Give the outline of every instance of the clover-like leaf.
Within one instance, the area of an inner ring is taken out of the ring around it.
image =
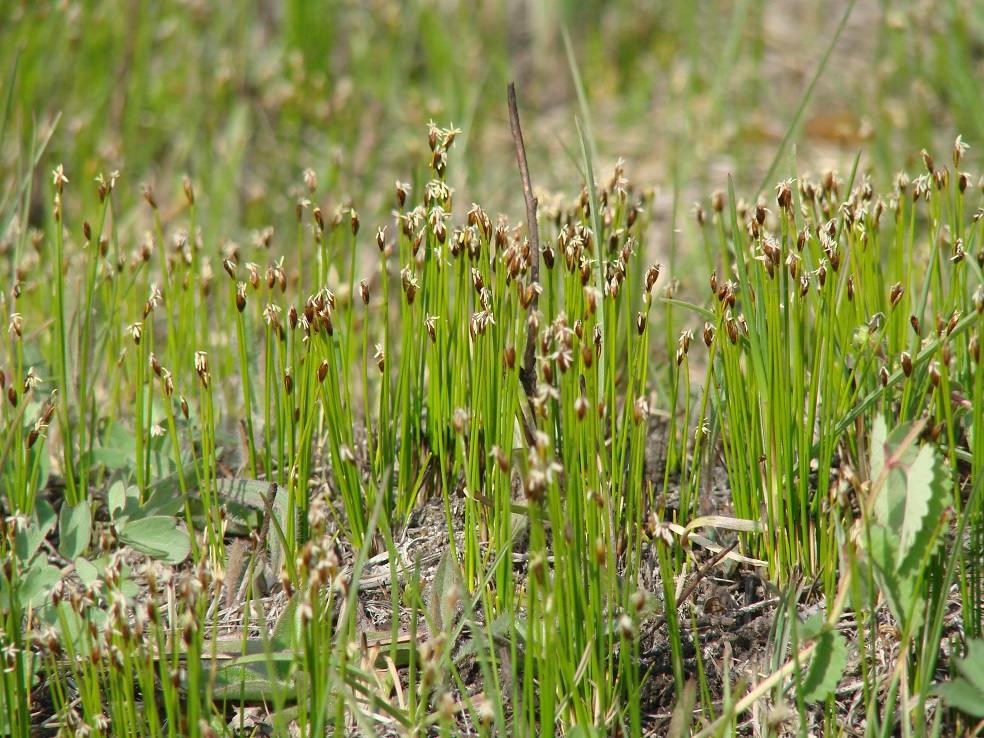
[[[184,560],[190,553],[190,540],[187,534],[178,529],[175,519],[168,516],[152,516],[128,521],[120,532],[121,542],[164,563],[174,565]]]
[[[67,559],[73,559],[86,551],[91,540],[92,526],[90,506],[88,500],[84,500],[73,506],[63,504],[59,514],[59,552]]]

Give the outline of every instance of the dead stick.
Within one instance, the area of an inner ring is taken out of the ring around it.
[[[703,565],[697,573],[693,580],[682,590],[681,595],[676,604],[678,608],[684,604],[690,597],[696,589],[697,585],[707,576],[711,569],[728,556],[738,545],[737,539],[726,548],[721,550],[710,560]],[[656,620],[656,628],[661,627],[665,622],[665,617],[662,616]]]
[[[508,101],[511,132],[516,146],[517,158],[525,196],[531,252],[529,284],[539,283],[539,267],[540,247],[537,220],[537,200],[534,196],[528,168],[527,157],[520,124],[514,83],[508,83]],[[527,327],[527,339],[523,362],[520,372],[520,379],[528,400],[532,401],[536,391],[535,350],[536,333],[529,321]],[[538,308],[538,295],[535,291],[530,305],[531,315],[535,314]]]

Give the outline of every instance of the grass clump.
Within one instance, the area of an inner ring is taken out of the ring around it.
[[[360,216],[349,207],[328,220],[318,204],[318,177],[307,172],[291,266],[269,231],[249,250],[228,242],[216,253],[193,237],[197,199],[186,180],[186,228],[164,249],[164,228],[152,189],[143,189],[155,230],[129,259],[108,221],[118,177],[98,180],[102,210],[73,237],[60,206],[68,176],[54,172],[55,233],[36,232],[6,307],[4,437],[4,726],[11,733],[61,729],[111,734],[242,733],[252,706],[264,706],[262,720],[313,735],[354,723],[361,731],[551,733],[576,729],[641,734],[652,718],[641,694],[656,669],[651,638],[668,638],[673,695],[689,695],[687,643],[703,639],[690,595],[715,566],[739,566],[783,592],[774,618],[771,675],[745,688],[696,664],[702,697],[695,724],[705,735],[727,733],[757,700],[792,704],[795,725],[836,725],[842,706],[832,696],[848,668],[861,679],[860,703],[872,733],[943,726],[949,719],[932,691],[951,586],[960,590],[960,621],[969,638],[981,632],[979,541],[982,446],[975,429],[984,402],[979,343],[984,297],[974,187],[924,153],[925,172],[879,196],[868,175],[791,177],[776,186],[776,205],[746,205],[729,189],[695,211],[709,263],[711,294],[704,304],[685,302],[645,258],[649,201],[628,183],[623,165],[569,202],[541,209],[538,253],[527,231],[472,205],[459,222],[446,176],[457,130],[430,125],[430,180],[416,189],[396,183],[394,221],[360,249]],[[432,576],[406,553],[400,537],[428,500],[439,500],[448,543]],[[391,619],[379,629],[359,614],[376,564],[387,570]],[[887,669],[879,634],[884,617],[898,625],[896,666]],[[713,500],[706,482],[719,448],[729,498]],[[665,464],[653,467],[653,433],[664,437]],[[952,164],[957,173],[966,148],[958,138]],[[848,640],[859,648],[859,660],[845,659]],[[695,574],[705,549],[719,554]]]
[[[560,198],[533,192],[519,135],[526,221],[461,206],[452,178],[456,145],[472,131],[431,124],[412,183],[370,190],[365,200],[394,207],[392,221],[366,224],[352,202],[328,205],[338,182],[308,168],[299,180],[287,228],[256,224],[251,244],[218,239],[235,177],[209,170],[204,189],[185,177],[174,206],[116,172],[94,180],[58,164],[47,185],[34,172],[57,126],[36,133],[0,207],[2,316],[9,327],[0,360],[0,560],[1,732],[12,734],[242,735],[263,728],[312,736],[351,729],[366,734],[728,734],[743,731],[750,710],[763,732],[833,732],[862,723],[871,736],[965,730],[980,683],[970,661],[982,634],[981,520],[984,262],[978,225],[984,206],[958,137],[944,167],[923,150],[919,173],[889,179],[879,170],[804,176],[793,155],[773,198],[746,202],[732,183],[695,208],[694,249],[705,261],[697,267],[652,262],[654,197],[630,184],[621,159],[608,180],[596,181],[594,144],[579,126],[582,179]],[[313,20],[291,5],[282,30],[304,80],[278,110],[305,131],[307,96],[325,84],[302,74],[328,41],[302,31]],[[754,611],[768,618],[768,633],[737,661],[730,644],[714,649],[721,627],[739,632]],[[142,118],[129,107],[117,121],[132,145]],[[719,71],[709,91],[715,118],[727,93]],[[372,80],[384,93],[405,75],[394,62],[383,80]],[[688,82],[701,95],[700,56],[692,50]],[[244,118],[231,116],[228,139],[243,148]],[[737,59],[741,24],[735,24],[722,58]],[[448,66],[451,52],[434,38],[432,65]],[[152,77],[137,54],[130,86]],[[137,27],[137,48],[147,46],[153,26]],[[696,17],[679,19],[693,39]],[[413,16],[429,29],[432,9]],[[584,115],[588,98],[575,73]]]

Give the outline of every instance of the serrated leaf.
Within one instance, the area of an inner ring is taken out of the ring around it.
[[[812,659],[800,686],[800,692],[804,702],[814,702],[825,698],[827,694],[834,691],[845,670],[847,661],[847,647],[845,638],[837,631],[827,631],[818,638]]]
[[[86,551],[91,540],[91,512],[88,500],[83,500],[73,507],[63,503],[59,516],[59,553],[70,561]]]
[[[912,572],[919,566],[936,540],[936,529],[950,494],[951,481],[939,456],[931,446],[923,446],[908,471],[903,519],[899,535],[899,546],[897,562],[899,571],[905,574]]]
[[[190,542],[188,535],[178,529],[174,518],[165,516],[153,516],[129,521],[120,532],[120,541],[167,564],[173,565],[182,562],[190,553]]]
[[[910,572],[903,575],[897,567],[898,549],[898,535],[882,526],[872,523],[870,530],[871,547],[869,553],[874,564],[874,575],[880,591],[885,598],[894,617],[904,627],[911,609],[916,620],[922,616],[922,607],[918,602],[913,609],[914,598],[918,597],[921,603],[921,593],[915,590],[916,577]]]
[[[896,529],[901,527],[904,517],[907,488],[907,470],[916,460],[919,450],[911,444],[899,453],[900,448],[906,441],[912,428],[911,424],[903,423],[888,433],[885,428],[885,421],[880,415],[874,422],[871,440],[871,479],[873,484],[882,480],[881,485],[871,492],[876,495],[873,508],[875,516],[879,523],[889,528]],[[886,465],[891,462],[892,466],[883,479],[882,475]]]
[[[816,612],[805,620],[798,623],[797,636],[800,640],[809,640],[819,636],[825,624],[825,618],[821,612]]]

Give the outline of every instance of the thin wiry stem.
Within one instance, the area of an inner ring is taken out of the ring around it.
[[[530,284],[539,283],[539,267],[540,247],[537,220],[537,200],[534,196],[528,166],[525,146],[520,124],[514,83],[509,82],[507,92],[511,132],[516,146],[517,159],[524,191],[531,251]],[[519,375],[528,400],[532,401],[536,391],[535,348],[536,335],[532,324],[527,325],[527,339],[523,363]],[[531,316],[538,310],[538,295],[535,291],[530,306]],[[530,429],[526,427],[527,437],[531,436]]]

